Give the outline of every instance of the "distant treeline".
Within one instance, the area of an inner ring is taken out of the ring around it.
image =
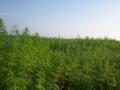
[[[29,29],[25,28],[23,33],[21,34],[19,33],[19,29],[15,27],[13,28],[13,32],[9,35],[7,31],[5,25],[2,20],[1,18],[0,20],[0,90],[120,90],[120,42],[115,40],[105,39],[97,39],[91,38],[93,39],[87,38],[83,39],[79,38],[73,39],[49,38],[41,37],[37,34],[37,32],[35,36],[31,36],[29,33]]]

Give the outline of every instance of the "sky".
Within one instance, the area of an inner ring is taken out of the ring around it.
[[[42,36],[53,37],[55,36],[56,37],[60,36],[66,38],[74,38],[78,36],[78,35],[81,37],[86,37],[86,36],[98,38],[107,37],[111,38],[118,39],[120,40],[120,0],[0,0],[0,18],[4,18],[3,19],[7,26],[10,31],[11,26],[13,26],[15,24],[22,30],[25,26],[29,27],[31,33],[35,33],[37,32]]]

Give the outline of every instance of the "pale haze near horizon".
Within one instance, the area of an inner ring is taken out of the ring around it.
[[[120,0],[18,0],[0,0],[0,18],[4,18],[3,19],[9,30],[12,25],[17,24],[20,29],[26,26],[28,26],[30,28],[30,32],[32,33],[36,33],[37,32],[42,36],[54,37],[54,36],[58,37],[59,36],[67,38],[73,38],[78,36],[78,33],[80,37],[86,37],[86,36],[98,38],[99,37],[107,37],[111,38],[118,39],[120,40]]]

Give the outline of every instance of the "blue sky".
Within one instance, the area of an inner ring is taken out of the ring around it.
[[[39,32],[41,36],[58,36],[70,38],[77,37],[79,33],[80,37],[87,37],[85,36],[94,37],[104,37],[109,36],[107,37],[113,38],[120,39],[120,0],[0,0],[0,17],[2,17],[9,28],[13,25],[16,24],[20,27],[20,29],[26,26],[28,26],[30,29],[31,33]]]

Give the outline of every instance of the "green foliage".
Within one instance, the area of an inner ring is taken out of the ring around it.
[[[92,39],[88,38],[88,37],[84,39],[76,38],[78,39],[69,39],[51,38],[39,37],[37,33],[34,37],[29,34],[29,29],[25,28],[23,33],[21,35],[18,30],[18,29],[15,25],[13,28],[14,34],[12,31],[12,35],[8,35],[5,29],[0,33],[0,90],[120,90],[120,42],[115,40],[111,40],[107,38],[105,39],[96,39],[92,38]],[[0,18],[0,26],[4,26],[3,22]]]

